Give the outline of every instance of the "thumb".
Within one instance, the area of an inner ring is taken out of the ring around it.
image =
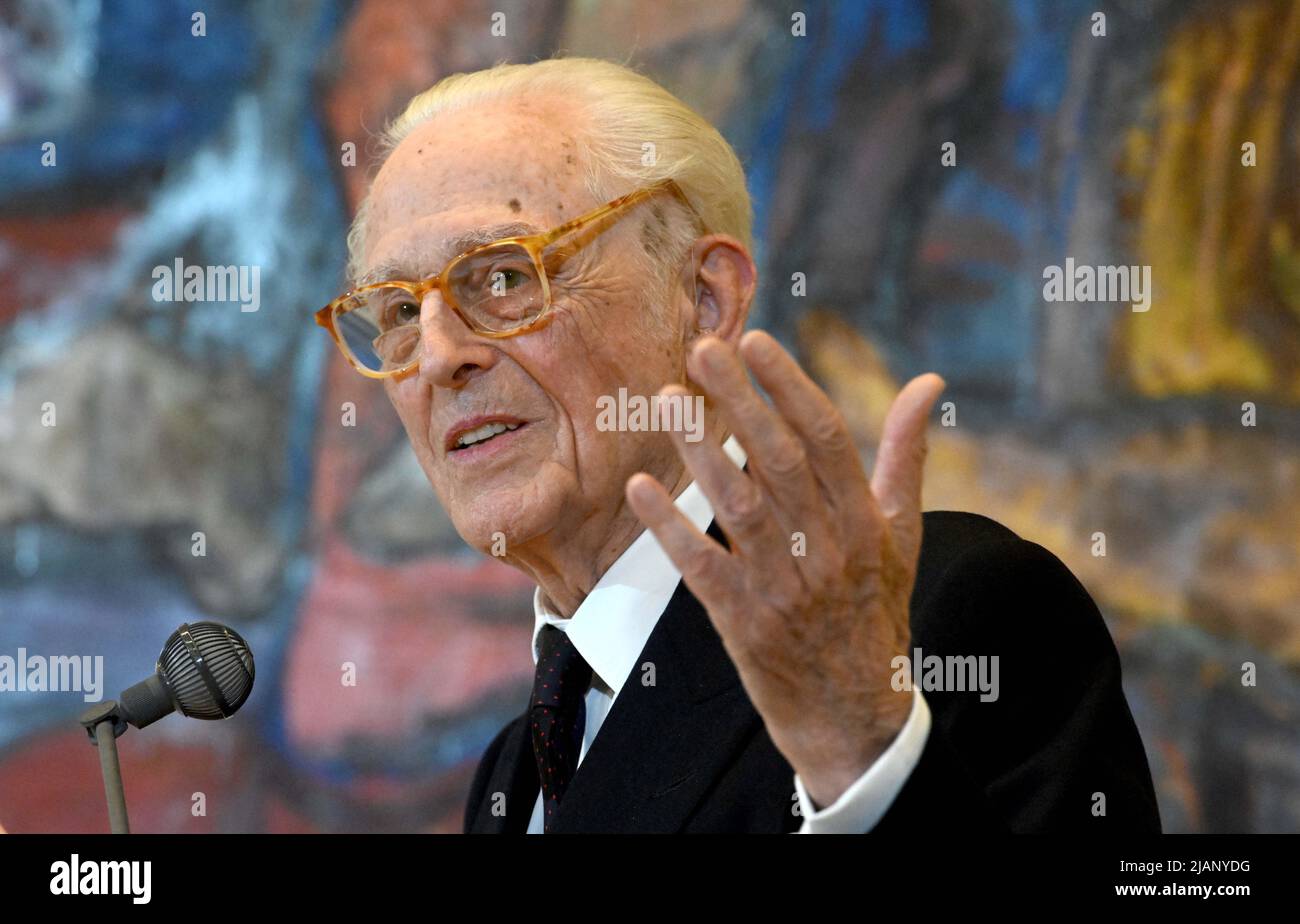
[[[923,471],[927,448],[926,434],[929,413],[947,383],[937,374],[927,373],[911,380],[896,397],[887,414],[871,482],[881,512],[888,522],[897,547],[904,560],[914,563],[919,552],[921,533],[921,506]]]

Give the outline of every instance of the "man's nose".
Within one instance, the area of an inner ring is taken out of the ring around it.
[[[426,295],[421,305],[421,345],[419,375],[425,383],[446,388],[459,388],[495,364],[498,354],[494,348],[468,328],[445,301],[437,289]]]

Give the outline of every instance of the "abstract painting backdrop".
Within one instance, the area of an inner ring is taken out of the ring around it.
[[[5,0],[0,5],[0,654],[102,655],[106,698],[148,674],[166,636],[182,622],[214,618],[238,628],[257,652],[257,688],[240,715],[217,725],[173,717],[119,742],[136,831],[455,831],[475,761],[496,730],[522,707],[530,680],[531,587],[520,575],[464,547],[436,503],[379,388],[347,369],[310,315],[341,287],[346,225],[366,182],[376,133],[414,93],[452,72],[564,53],[608,57],[638,66],[712,119],[742,154],[754,199],[762,283],[754,320],[790,344],[843,408],[869,457],[886,405],[901,381],[930,368],[947,377],[947,416],[933,428],[925,506],[984,512],[1060,555],[1096,597],[1122,653],[1126,690],[1148,749],[1166,831],[1300,831],[1300,0],[720,0],[704,3],[627,0],[138,0]],[[12,831],[107,831],[96,759],[76,721],[82,693],[0,692],[0,823]],[[1151,267],[1150,307],[1044,298],[1044,268],[1074,264]],[[159,298],[157,268],[184,265],[257,268],[258,300]]]

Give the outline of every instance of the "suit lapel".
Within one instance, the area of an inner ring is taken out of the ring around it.
[[[693,810],[730,763],[741,743],[762,724],[707,613],[681,581],[654,629],[631,676],[627,678],[590,749],[576,773],[552,823],[551,832],[672,832],[681,830]],[[726,544],[715,522],[707,532]]]

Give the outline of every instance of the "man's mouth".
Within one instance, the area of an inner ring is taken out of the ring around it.
[[[444,447],[450,453],[459,452],[491,441],[502,434],[515,431],[526,425],[525,421],[507,417],[493,417],[460,422],[450,430]]]
[[[521,424],[509,425],[499,423],[492,423],[460,435],[452,451],[458,450],[487,441],[501,433],[516,430]]]

